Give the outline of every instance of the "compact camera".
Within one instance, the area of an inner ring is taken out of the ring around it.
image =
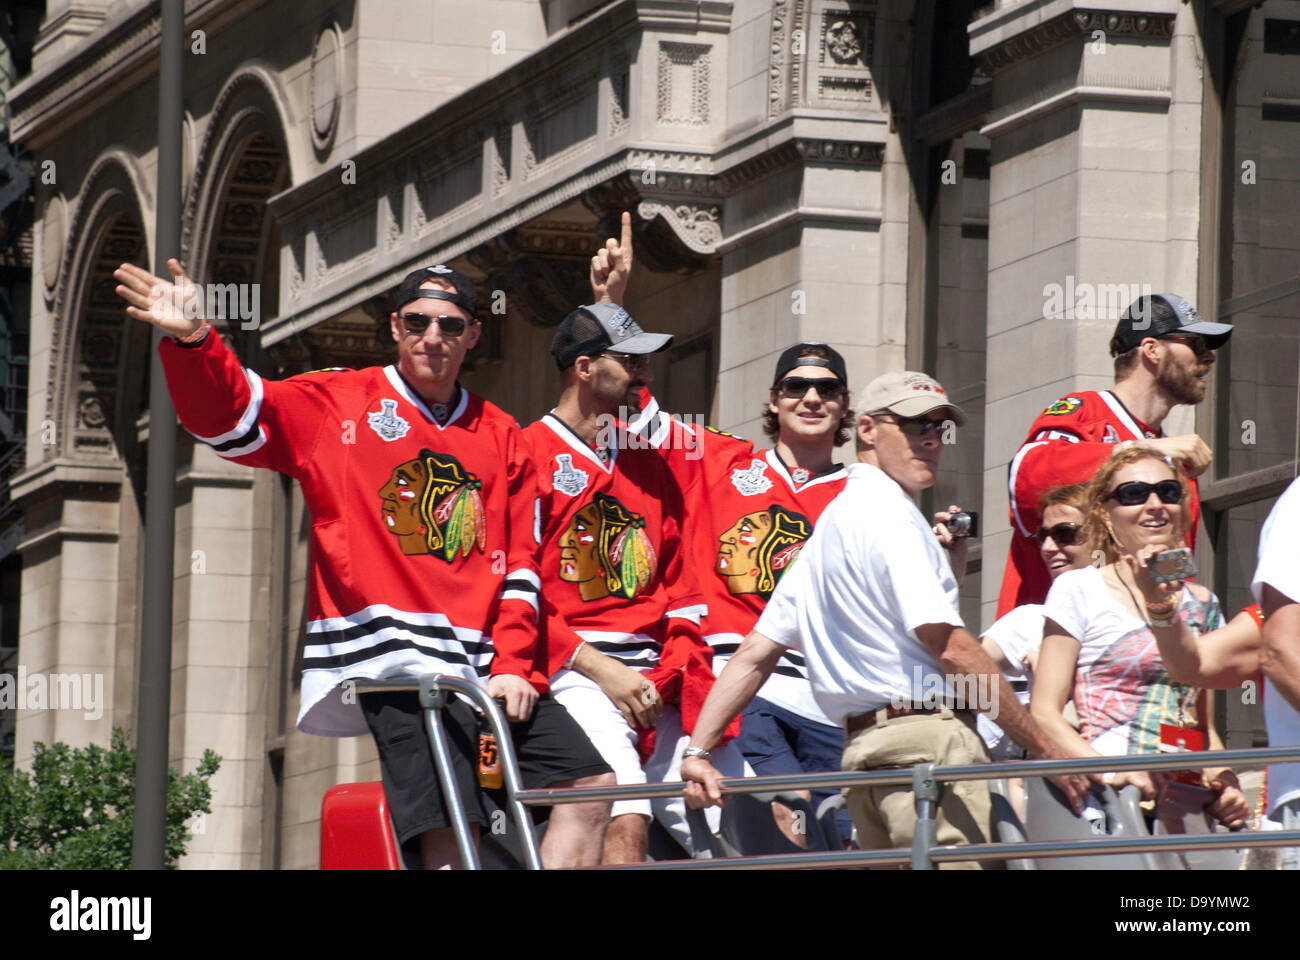
[[[1149,578],[1155,583],[1162,583],[1192,579],[1198,571],[1190,550],[1186,548],[1176,548],[1158,553],[1149,558],[1147,566]]]
[[[953,537],[957,539],[979,536],[979,513],[974,511],[968,512],[963,511],[951,515],[946,524]]]

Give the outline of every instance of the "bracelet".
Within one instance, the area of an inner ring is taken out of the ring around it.
[[[565,669],[572,669],[577,656],[579,652],[586,643],[586,641],[580,641],[564,664]]]
[[[1264,623],[1264,616],[1261,607],[1257,604],[1252,604],[1243,608],[1242,612],[1249,613],[1256,622],[1258,627],[1262,630]]]
[[[1178,621],[1171,611],[1168,617],[1164,618],[1159,618],[1153,615],[1148,611],[1150,618],[1149,622],[1151,626],[1156,627],[1167,628],[1175,625]]]
[[[178,343],[186,345],[192,345],[201,342],[205,339],[210,328],[210,324],[204,321],[199,328],[184,337],[173,337]]]
[[[712,757],[711,752],[701,747],[687,746],[683,752],[683,759],[688,758],[697,757],[711,763]]]

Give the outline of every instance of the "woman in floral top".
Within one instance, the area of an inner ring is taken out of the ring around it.
[[[1218,599],[1205,587],[1188,581],[1176,596],[1159,590],[1139,567],[1152,553],[1179,545],[1189,522],[1186,485],[1166,459],[1146,447],[1124,445],[1100,468],[1090,485],[1085,524],[1090,551],[1106,564],[1066,572],[1054,581],[1045,604],[1044,635],[1030,712],[1046,732],[1069,753],[1083,757],[1162,752],[1162,742],[1175,750],[1179,741],[1190,749],[1222,749],[1210,716],[1212,703],[1205,691],[1173,681],[1161,659],[1151,625],[1177,615],[1197,637],[1223,628]],[[1216,768],[1202,771],[1203,783],[1216,796],[1207,811],[1228,827],[1242,826],[1249,811],[1232,770]],[[1107,783],[1137,785],[1145,800],[1154,800],[1169,779],[1194,779],[1197,774],[1137,771],[1106,775]],[[1072,697],[1081,723],[1078,733],[1065,721],[1061,710]],[[1253,629],[1245,613],[1226,630]]]

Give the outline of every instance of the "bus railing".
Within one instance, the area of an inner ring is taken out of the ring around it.
[[[931,869],[944,862],[1131,853],[1300,846],[1300,831],[1239,831],[1228,833],[972,844],[941,846],[935,843],[936,813],[942,783],[1030,776],[1046,777],[1110,772],[1172,770],[1187,768],[1189,753],[1019,761],[939,767],[922,763],[906,769],[730,778],[720,781],[723,794],[771,793],[794,789],[839,789],[864,786],[911,786],[916,797],[918,820],[911,849],[820,851],[740,857],[646,862],[601,869],[781,869],[911,865],[913,869]],[[441,713],[449,693],[461,694],[476,703],[486,716],[497,741],[508,805],[519,829],[526,869],[542,869],[536,833],[528,807],[587,801],[671,797],[681,795],[681,781],[600,787],[524,789],[508,725],[501,709],[480,686],[460,678],[430,674],[417,679],[353,680],[356,692],[418,692],[463,863],[470,869],[479,869],[479,861],[454,778]],[[1299,746],[1194,752],[1197,767],[1300,762]]]

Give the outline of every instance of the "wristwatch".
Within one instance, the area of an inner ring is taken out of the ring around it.
[[[712,757],[711,752],[701,747],[687,746],[683,752],[683,759],[693,757],[697,757],[711,763]]]

